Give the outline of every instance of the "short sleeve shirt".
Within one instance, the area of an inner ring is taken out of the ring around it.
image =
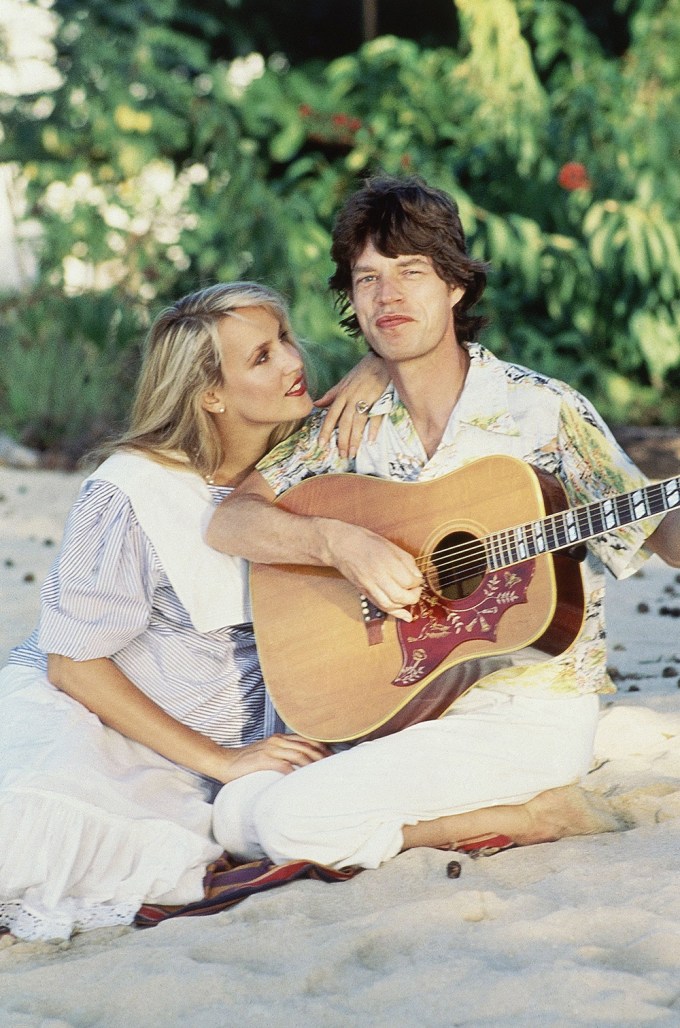
[[[198,633],[174,589],[152,543],[140,525],[126,493],[106,480],[87,480],[67,520],[62,547],[42,588],[40,623],[30,638],[12,651],[9,662],[46,670],[48,653],[58,653],[82,662],[108,656],[143,693],[178,720],[223,746],[242,746],[282,728],[266,695],[258,660],[252,623]],[[222,487],[210,486],[211,499],[215,505],[232,490]]]
[[[560,480],[571,506],[598,500],[645,485],[647,480],[620,447],[589,401],[565,384],[515,364],[501,361],[479,344],[468,344],[470,364],[464,387],[435,453],[428,458],[407,410],[392,384],[372,407],[371,416],[384,415],[376,441],[370,442],[365,434],[354,462],[340,457],[334,438],[328,447],[319,446],[318,437],[326,412],[314,412],[300,431],[280,444],[258,464],[258,470],[277,495],[309,476],[349,471],[407,482],[432,480],[487,455],[505,455],[525,461]],[[615,691],[606,671],[606,645],[604,615],[604,566],[620,579],[635,572],[650,555],[641,548],[660,520],[657,516],[589,541],[588,554],[582,566],[585,592],[584,624],[576,641],[557,657],[539,660],[524,651],[509,657],[508,665],[481,680],[479,685],[513,693],[532,690],[543,695]]]

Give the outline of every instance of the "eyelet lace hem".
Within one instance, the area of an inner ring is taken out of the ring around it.
[[[79,906],[76,900],[70,901],[71,910],[65,911],[62,904],[59,912],[41,911],[31,907],[19,900],[0,901],[0,928],[6,928],[16,938],[26,941],[66,941],[74,934],[99,928],[122,926],[131,924],[140,905],[138,901],[113,904],[83,904]]]

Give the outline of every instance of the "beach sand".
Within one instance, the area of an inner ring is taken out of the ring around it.
[[[680,1025],[680,574],[653,559],[633,580],[609,583],[610,667],[620,691],[603,699],[595,768],[585,785],[610,798],[633,825],[628,831],[511,850],[476,860],[458,854],[462,872],[456,881],[446,876],[450,853],[417,849],[345,883],[297,882],[258,896],[216,916],[165,922],[150,930],[118,929],[85,933],[66,943],[0,942],[0,1025],[4,1028],[51,1026],[247,1026],[350,1025],[393,1026]],[[31,630],[38,607],[39,586],[59,543],[64,518],[82,475],[0,468],[0,659]]]

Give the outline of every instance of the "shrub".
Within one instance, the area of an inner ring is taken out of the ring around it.
[[[54,437],[98,416],[119,417],[125,389],[111,388],[106,407],[88,398],[108,380],[125,382],[130,366],[125,347],[134,346],[139,333],[122,329],[112,350],[105,342],[116,310],[126,326],[142,326],[158,306],[201,284],[240,276],[267,281],[287,295],[324,387],[356,360],[361,347],[341,334],[326,286],[333,212],[363,176],[377,170],[418,173],[457,196],[473,254],[491,262],[492,273],[484,304],[492,319],[485,340],[496,352],[567,380],[588,394],[612,422],[675,424],[680,416],[680,233],[676,215],[680,195],[678,85],[680,74],[680,0],[639,0],[626,4],[630,44],[622,57],[605,54],[573,6],[561,0],[456,0],[461,38],[455,47],[424,48],[406,39],[384,36],[333,62],[291,67],[281,54],[224,60],[209,53],[214,25],[201,13],[191,34],[177,22],[185,8],[173,0],[145,0],[143,19],[133,3],[56,1],[62,21],[58,42],[64,85],[41,104],[34,97],[6,106],[4,156],[20,157],[30,216],[41,223],[40,274],[35,293],[3,305],[13,340],[13,370],[0,370],[0,391],[15,396],[10,380],[38,346],[46,368],[49,349],[68,347],[75,364],[91,369],[73,397],[73,412],[49,430]],[[27,312],[53,302],[34,342],[20,332]],[[38,417],[13,398],[5,418],[24,429]],[[78,319],[87,308],[104,314],[92,334],[79,334]],[[56,400],[44,387],[45,404]]]

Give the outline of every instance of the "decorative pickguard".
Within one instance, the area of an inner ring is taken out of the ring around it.
[[[409,622],[399,621],[397,631],[402,650],[403,660],[402,668],[392,684],[396,686],[411,686],[430,674],[454,650],[464,642],[475,640],[495,641],[499,622],[510,607],[527,602],[527,591],[535,570],[535,560],[530,561],[486,575],[476,590],[463,600],[449,600],[426,587],[417,605],[413,607],[413,620]]]

